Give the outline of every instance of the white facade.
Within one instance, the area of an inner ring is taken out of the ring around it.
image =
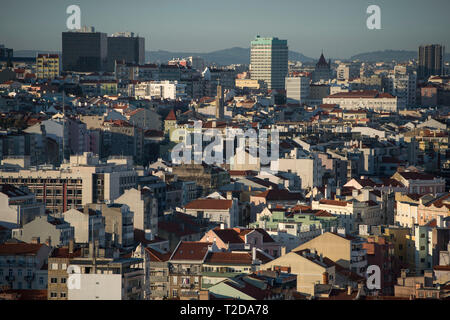
[[[310,80],[306,77],[286,77],[285,82],[287,102],[298,103],[305,103],[305,101],[309,95],[309,84]]]
[[[341,109],[348,110],[354,110],[363,109],[372,110],[376,112],[398,112],[398,98],[390,95],[391,94],[381,94],[375,93],[366,95],[358,92],[349,92],[347,93],[340,93],[329,96],[323,99],[323,104],[338,104]]]
[[[143,82],[134,85],[134,94],[136,98],[153,99],[161,99],[172,100],[183,99],[187,97],[186,92],[186,85],[173,81],[165,80],[167,81],[159,81]]]
[[[76,274],[76,276],[80,278],[79,287],[75,288],[68,288],[68,300],[122,300],[122,274]]]

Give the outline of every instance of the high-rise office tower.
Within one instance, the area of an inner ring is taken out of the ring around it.
[[[136,36],[131,32],[123,32],[121,33],[117,33],[107,39],[108,54],[108,71],[114,71],[115,61],[123,61],[126,63],[140,64],[140,65],[144,64],[145,60],[145,39],[141,37]]]
[[[95,31],[93,27],[88,28],[84,27],[82,29],[75,31],[62,33],[62,55],[63,71],[92,72],[105,71],[107,67],[107,34]]]
[[[433,45],[423,45],[419,47],[418,75],[418,79],[426,79],[432,75],[444,75],[444,63],[445,47],[441,45],[435,44]]]
[[[267,89],[284,89],[285,85],[285,78],[288,73],[288,51],[287,40],[281,40],[275,37],[273,38],[262,38],[257,36],[255,40],[251,41],[251,55],[250,59],[251,67],[251,79],[264,81]]]

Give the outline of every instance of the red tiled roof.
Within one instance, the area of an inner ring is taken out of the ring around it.
[[[172,253],[171,252],[163,253],[160,252],[150,247],[148,247],[144,250],[149,254],[150,258],[150,261],[165,262],[169,261],[170,257]]]
[[[398,172],[404,179],[409,180],[432,180],[436,177],[434,176],[429,174],[418,172]]]
[[[19,243],[5,243],[0,245],[0,255],[34,255],[38,253],[38,252],[44,244]]]
[[[336,200],[322,199],[318,202],[321,204],[331,205],[336,206],[342,206],[344,207],[351,202],[346,201]]]
[[[72,253],[69,253],[69,248],[65,247],[60,247],[62,248],[55,248],[52,253],[51,256],[53,258],[71,258],[80,257],[81,255],[81,250],[80,248],[74,249]]]
[[[185,206],[186,209],[201,209],[220,210],[228,210],[231,208],[232,204],[232,200],[216,199],[198,199],[191,202],[186,205]]]
[[[179,260],[203,260],[208,252],[208,247],[213,243],[205,242],[190,242],[182,241],[175,250],[170,259],[170,261]]]
[[[176,116],[173,109],[171,109],[169,113],[165,119],[165,120],[176,121]]]

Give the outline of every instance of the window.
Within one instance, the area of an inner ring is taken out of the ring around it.
[[[66,280],[66,278],[61,278],[61,283],[66,283],[67,278]]]
[[[51,283],[57,283],[57,278],[51,278]]]
[[[58,264],[56,263],[52,263],[52,270],[57,270],[58,268]]]
[[[66,293],[62,293],[64,292],[60,293],[60,297],[63,298],[67,297],[66,296]]]
[[[51,292],[50,296],[53,298],[56,298],[57,297],[57,293],[55,292]]]

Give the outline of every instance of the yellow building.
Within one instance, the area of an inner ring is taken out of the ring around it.
[[[259,89],[262,87],[262,83],[264,83],[260,80],[252,79],[236,79],[235,81],[235,85],[236,87],[241,89],[245,88],[252,89]]]
[[[38,54],[36,61],[36,77],[39,79],[53,79],[60,75],[60,62],[59,55],[55,54]]]

